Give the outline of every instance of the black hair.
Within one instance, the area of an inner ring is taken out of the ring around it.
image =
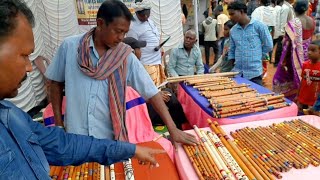
[[[101,5],[97,13],[97,18],[102,18],[108,26],[109,23],[112,23],[115,18],[120,17],[125,17],[128,21],[132,21],[134,20],[133,16],[130,11],[126,6],[125,4],[118,0],[105,0]]]
[[[301,15],[305,13],[308,9],[309,4],[308,0],[297,0],[294,5],[294,9],[297,14],[297,15]]]
[[[310,43],[319,47],[317,48],[320,48],[320,40],[315,40]]]
[[[1,0],[0,3],[0,39],[4,38],[12,33],[15,29],[17,25],[17,21],[16,18],[17,18],[19,14],[23,14],[26,18],[32,27],[34,26],[35,22],[33,14],[26,4],[26,3],[20,0]]]
[[[236,24],[231,20],[229,20],[223,25],[226,26],[230,29]]]
[[[271,4],[271,0],[260,0],[261,4],[264,6],[269,6]]]
[[[188,10],[186,4],[183,4],[182,9],[182,11],[185,17],[187,18],[188,16]]]
[[[206,19],[209,15],[209,9],[208,9],[204,11],[203,14]]]
[[[247,7],[245,3],[240,1],[235,1],[229,4],[227,9],[229,10],[233,10],[244,11],[242,12],[247,13]]]
[[[275,5],[279,5],[283,3],[285,1],[283,0],[271,0],[271,2]]]
[[[216,9],[217,12],[223,12],[223,6],[222,5],[218,5]]]

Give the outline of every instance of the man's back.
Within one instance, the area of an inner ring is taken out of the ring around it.
[[[216,41],[217,39],[217,20],[215,19],[213,19],[210,17],[205,20],[204,20],[202,24],[204,28],[204,32],[205,36],[204,37],[204,41]]]

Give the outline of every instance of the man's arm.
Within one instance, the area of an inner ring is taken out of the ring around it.
[[[236,50],[235,44],[232,33],[232,31],[230,31],[230,35],[229,46],[228,56],[228,60],[235,60],[235,48]]]
[[[65,77],[65,67],[66,61],[67,47],[67,43],[64,41],[60,46],[50,65],[48,67],[46,71],[45,76],[50,80],[52,80],[49,87],[50,97],[54,114],[55,121],[55,125],[59,126],[63,126],[62,117],[62,93],[64,85]]]
[[[262,41],[262,51],[263,55],[267,55],[271,50],[272,52],[273,47],[273,43],[272,38],[267,26],[261,23],[260,26],[260,34],[259,32],[261,43]]]
[[[132,86],[136,90],[137,90],[144,99],[149,101],[152,105],[155,110],[160,116],[164,122],[167,126],[171,136],[174,141],[187,144],[193,144],[197,143],[197,142],[194,136],[184,132],[176,128],[175,124],[172,119],[165,104],[159,91],[155,86],[149,75],[146,71],[142,65],[134,55],[129,55],[128,60],[128,69],[133,70],[128,73],[127,79],[128,81],[128,85]]]
[[[156,95],[152,97],[148,100],[151,104],[154,109],[159,115],[166,125],[170,134],[170,135],[175,142],[179,142],[181,143],[193,145],[197,144],[197,141],[194,136],[188,133],[186,133],[178,129],[177,128],[175,124],[170,115],[166,105],[165,104],[160,93],[157,93]]]
[[[177,77],[179,76],[177,72],[176,73],[175,68],[177,63],[177,59],[178,61],[176,54],[176,49],[173,49],[171,52],[170,56],[169,57],[168,69],[169,75],[173,77]]]
[[[142,161],[150,162],[155,166],[157,162],[153,156],[155,154],[161,153],[165,153],[165,150],[147,148],[125,142],[103,139],[96,139],[92,137],[88,136],[71,134],[67,133],[61,129],[56,127],[51,127],[47,128],[37,122],[33,122],[31,118],[27,117],[31,129],[36,136],[39,143],[49,163],[53,165],[63,166],[68,165],[79,165],[85,162],[97,162],[101,164],[108,165],[118,162],[126,160],[129,158],[134,157]]]
[[[49,88],[50,94],[50,98],[53,110],[55,122],[56,127],[57,126],[65,126],[63,125],[62,116],[62,101],[63,97],[62,95],[63,91],[64,83],[59,82],[55,81],[51,81]]]
[[[197,69],[196,74],[204,74],[204,67],[202,59],[202,55],[200,50],[201,49],[197,48],[198,52],[198,57],[197,57],[195,65],[196,65],[196,71]]]

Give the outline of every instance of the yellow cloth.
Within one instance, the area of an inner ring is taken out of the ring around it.
[[[162,65],[158,64],[160,65],[144,65],[144,67],[148,73],[155,84],[157,86],[158,86],[166,80],[166,76],[163,68]]]
[[[228,8],[228,4],[224,4],[222,5],[223,7],[223,14],[227,15],[229,18],[229,14],[227,8]]]

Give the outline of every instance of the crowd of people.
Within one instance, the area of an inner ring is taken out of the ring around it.
[[[129,143],[126,122],[126,92],[129,87],[138,92],[147,103],[148,114],[153,125],[166,125],[173,142],[194,145],[198,143],[195,137],[182,131],[182,126],[187,120],[180,103],[177,99],[175,89],[161,87],[168,77],[186,76],[205,73],[204,63],[211,66],[210,73],[237,71],[239,76],[263,86],[263,76],[268,72],[264,63],[273,63],[277,69],[273,79],[273,90],[297,102],[302,112],[318,114],[320,107],[319,85],[320,77],[320,40],[313,40],[315,34],[320,30],[317,20],[320,16],[307,0],[288,1],[284,0],[266,0],[245,2],[238,0],[233,2],[223,1],[215,5],[211,2],[206,18],[201,24],[205,34],[204,40],[205,62],[197,42],[197,32],[191,29],[185,32],[183,42],[171,50],[168,63],[164,69],[162,54],[160,33],[155,23],[150,19],[151,5],[148,0],[136,0],[134,14],[119,0],[108,0],[103,2],[98,10],[96,20],[97,26],[85,33],[66,38],[61,44],[44,75],[49,81],[48,89],[55,119],[55,127],[45,127],[38,123],[32,121],[31,117],[11,103],[2,99],[16,96],[21,83],[32,69],[28,56],[32,53],[35,45],[32,30],[35,21],[32,13],[22,0],[2,0],[0,4],[0,111],[1,145],[0,150],[6,153],[4,159],[8,161],[0,164],[3,168],[0,177],[22,177],[38,179],[48,178],[48,163],[55,165],[74,165],[90,161],[108,164],[125,160],[134,156],[141,160],[157,165],[153,155],[164,151],[142,147]],[[66,115],[62,116],[63,95],[66,95]],[[214,54],[213,63],[210,63],[210,50],[212,46]],[[17,172],[16,168],[18,163],[24,166]]]
[[[316,7],[319,1],[298,0],[294,1],[288,0],[264,0],[258,1],[252,0],[247,2],[238,0],[240,1],[223,1],[208,9],[208,13],[204,13],[206,17],[202,24],[204,28],[204,33],[206,37],[213,32],[215,38],[215,33],[220,34],[214,42],[219,48],[218,54],[214,46],[209,46],[205,39],[204,43],[206,64],[210,66],[209,72],[224,72],[235,71],[239,72],[241,76],[255,83],[264,86],[263,79],[267,76],[268,70],[266,69],[271,62],[276,70],[275,74],[269,74],[273,79],[273,91],[277,93],[283,93],[288,98],[294,101],[298,104],[300,112],[309,112],[316,101],[319,90],[317,74],[320,69],[316,69],[316,60],[312,60],[315,56],[310,55],[313,53],[311,47],[317,45],[317,37],[319,33],[318,22],[320,14]],[[207,28],[208,21],[217,22],[221,21],[221,14],[229,18],[231,22],[226,21],[224,25],[225,33],[221,36],[222,30],[214,25],[220,23],[212,23],[211,29]],[[209,59],[210,57],[208,49],[214,47],[214,57],[213,64]],[[223,11],[226,4],[228,12]],[[307,62],[311,63],[312,67],[306,65]],[[231,23],[235,23],[234,27]],[[305,81],[309,82],[306,85]]]

